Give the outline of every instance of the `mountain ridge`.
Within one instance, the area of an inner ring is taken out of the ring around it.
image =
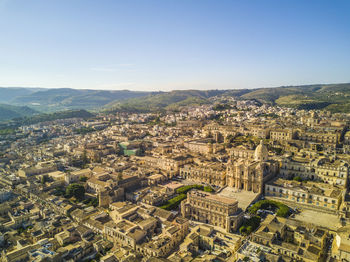
[[[130,111],[143,112],[147,112],[159,110],[174,110],[182,106],[191,105],[197,105],[209,103],[210,98],[216,96],[221,96],[234,97],[238,99],[250,99],[270,104],[301,109],[322,109],[334,112],[350,112],[350,83],[339,83],[337,84],[324,84],[300,85],[273,87],[268,87],[249,89],[199,90],[195,89],[151,92],[145,91],[115,90],[103,90],[60,88],[49,89],[41,88],[0,88],[0,103],[18,106],[27,106],[39,112],[53,112],[70,109]]]

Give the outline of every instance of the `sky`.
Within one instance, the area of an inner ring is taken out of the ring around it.
[[[123,89],[152,91],[156,90],[201,89],[227,89],[267,87],[289,85],[350,82],[350,1],[344,0],[160,0],[0,0],[0,86],[57,88],[64,87],[84,89]]]

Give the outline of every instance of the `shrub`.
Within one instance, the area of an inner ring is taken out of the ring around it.
[[[162,206],[160,208],[168,210],[172,210],[176,208],[177,208],[181,201],[187,198],[187,195],[185,194],[179,194],[179,195],[169,200]]]
[[[247,230],[246,226],[241,226],[239,229],[239,231],[241,235],[245,235],[247,231]]]
[[[88,178],[84,176],[82,176],[78,179],[82,182],[86,182]]]
[[[201,185],[186,185],[188,186],[184,186],[177,189],[176,192],[178,194],[186,194],[189,190],[193,189],[197,189],[202,190],[203,188],[203,186]]]
[[[276,214],[278,216],[283,217],[287,217],[289,215],[290,211],[288,206],[284,205],[282,206],[280,206]]]
[[[299,182],[302,182],[302,178],[300,176],[296,176],[292,179]]]
[[[203,191],[208,192],[213,192],[213,189],[211,187],[207,186],[206,185],[203,189]]]
[[[270,206],[274,207],[278,209],[276,214],[278,215],[276,216],[286,217],[289,215],[290,211],[289,207],[286,205],[282,203],[276,201],[270,200],[263,200],[259,201],[249,208],[249,212],[253,214],[256,214],[259,209],[265,209]]]
[[[248,226],[247,229],[247,233],[249,234],[253,231],[253,227],[252,226]]]
[[[196,189],[201,190],[207,192],[213,192],[213,189],[209,186],[197,185],[197,184],[195,185],[189,185],[178,188],[176,191],[177,194],[184,194],[191,190],[192,189]]]
[[[213,192],[213,190],[212,188],[208,186],[196,185],[186,185],[188,186],[184,186],[177,189],[176,192],[178,195],[173,198],[169,200],[163,205],[160,208],[168,210],[172,210],[178,207],[179,203],[183,200],[187,198],[187,192],[191,190],[191,189],[195,189],[202,190],[206,192]]]
[[[261,219],[259,216],[254,216],[249,219],[244,221],[243,225],[240,227],[239,232],[243,235],[248,235],[252,232],[259,227]]]
[[[65,194],[65,189],[62,185],[62,187],[56,187],[54,191],[53,190],[53,195],[58,196],[64,196]]]

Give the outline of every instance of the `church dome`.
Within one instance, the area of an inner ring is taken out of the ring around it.
[[[257,146],[255,150],[254,157],[255,161],[266,161],[268,158],[268,151],[266,146],[264,145],[262,140],[261,140],[259,145]]]

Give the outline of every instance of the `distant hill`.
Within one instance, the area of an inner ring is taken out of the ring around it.
[[[16,106],[5,104],[0,104],[0,121],[9,120],[15,118],[25,117],[32,116],[38,113],[37,111],[30,108],[31,107],[23,106]]]
[[[270,88],[219,90],[179,90],[168,92],[140,92],[125,90],[112,91],[110,90],[81,90],[66,88],[55,89],[23,88],[0,88],[0,102],[17,106],[28,106],[37,111],[46,112],[53,112],[65,110],[82,109],[90,110],[93,109],[103,109],[109,111],[123,111],[146,112],[160,110],[175,110],[181,107],[191,105],[198,105],[208,103],[211,97],[218,96],[234,97],[238,99],[251,99],[270,104],[301,109],[322,109],[329,110],[333,112],[350,112],[350,83],[343,84],[324,84],[292,86],[286,86]]]
[[[82,109],[80,110],[68,110],[51,113],[47,114],[43,114],[43,113],[28,117],[25,117],[13,119],[13,122],[17,125],[27,125],[39,123],[41,122],[52,121],[59,119],[80,118],[87,119],[95,116],[94,114]]]
[[[40,111],[47,112],[51,112],[68,109],[94,109],[99,108],[113,101],[119,101],[127,99],[145,96],[151,94],[150,92],[140,92],[125,90],[112,91],[106,90],[85,90],[65,88],[51,89],[2,88],[0,88],[0,102],[15,105],[25,105],[30,106]]]
[[[208,98],[215,96],[224,94],[227,91],[223,90],[210,90],[206,91],[196,90],[175,90],[177,91],[166,92],[155,94],[150,95],[143,97],[130,99],[123,101],[117,101],[109,104],[105,107],[117,110],[126,111],[144,112],[160,110],[173,109],[177,109],[178,107],[192,105],[198,105],[202,104],[209,103]]]
[[[27,125],[36,124],[41,122],[54,121],[60,119],[80,118],[87,119],[91,118],[95,116],[96,115],[85,110],[81,109],[82,110],[68,110],[51,113],[36,113],[35,115],[29,116],[25,116],[14,118],[10,120],[5,121],[7,120],[1,121],[0,119],[0,135],[2,134],[6,134],[10,131],[22,125]]]
[[[4,103],[8,104],[15,98],[21,96],[26,96],[31,94],[41,89],[37,88],[28,88],[14,87],[8,88],[4,87],[0,87],[0,103]]]
[[[106,106],[115,110],[130,111],[150,111],[172,109],[177,109],[182,106],[191,105],[195,105],[209,103],[208,98],[215,96],[234,97],[238,99],[247,99],[254,100],[269,104],[308,110],[313,109],[323,109],[335,112],[350,112],[350,84],[332,84],[322,85],[317,85],[288,86],[269,88],[247,89],[225,90],[210,90],[206,91],[194,90],[182,90],[167,92],[155,95],[151,95],[139,98],[113,102]]]
[[[246,99],[255,99],[260,101],[278,105],[287,107],[291,107],[299,109],[322,109],[334,112],[350,112],[350,86],[349,82],[344,84],[311,85],[296,86],[256,89],[239,97]]]

